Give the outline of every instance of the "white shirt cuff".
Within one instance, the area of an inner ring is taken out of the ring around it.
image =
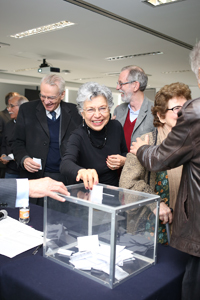
[[[28,207],[29,205],[29,184],[28,179],[16,179],[17,183],[17,193],[16,202],[15,206],[18,207]]]

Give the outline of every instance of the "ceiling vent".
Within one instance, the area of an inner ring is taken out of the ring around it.
[[[111,61],[120,60],[127,59],[131,59],[135,57],[146,56],[154,55],[163,54],[163,52],[159,51],[154,52],[142,53],[138,54],[126,55],[120,56],[122,55],[111,57],[106,58],[106,60]]]

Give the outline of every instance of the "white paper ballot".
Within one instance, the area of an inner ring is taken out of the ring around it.
[[[61,249],[58,249],[57,253],[64,256],[70,256],[75,252],[70,250],[59,248]]]
[[[0,254],[7,256],[11,258],[19,254],[28,250],[41,244],[43,244],[43,232],[38,231],[29,226],[18,221],[10,217],[7,217],[7,218],[0,221]]]
[[[8,161],[13,160],[14,160],[14,155],[12,153],[7,156],[1,157],[3,160],[10,160]]]
[[[90,193],[90,198],[91,202],[99,203],[100,204],[102,203],[103,195],[103,186],[95,185],[93,185],[93,188],[91,192]]]
[[[33,161],[39,164],[40,164],[40,170],[42,170],[42,166],[41,159],[38,158],[34,158],[33,156]]]
[[[98,235],[93,235],[89,236],[79,237],[77,239],[79,251],[97,251],[99,247],[99,244]]]

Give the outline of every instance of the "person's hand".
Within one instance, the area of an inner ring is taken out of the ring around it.
[[[137,150],[142,146],[144,145],[148,145],[149,143],[149,136],[147,135],[146,134],[145,139],[146,140],[142,141],[141,138],[136,138],[136,142],[132,142],[132,146],[130,148],[130,153],[134,154],[135,155],[137,154]]]
[[[173,215],[172,214],[171,210],[164,202],[160,202],[159,217],[159,218],[162,222],[162,224],[166,224],[167,223],[171,224],[172,222]],[[156,213],[155,209],[154,211],[154,215]]]
[[[76,179],[76,181],[78,181],[82,180],[84,184],[85,188],[85,189],[89,189],[92,190],[94,184],[95,185],[99,183],[98,175],[95,169],[80,169],[78,172]]]
[[[64,184],[61,182],[56,181],[48,177],[44,178],[32,180],[29,180],[29,196],[33,198],[41,198],[47,196],[48,196],[56,200],[63,202],[65,201],[65,198],[62,197],[55,193],[59,193],[68,196],[70,196],[70,194]]]
[[[2,158],[7,156],[4,154],[2,154],[1,158],[0,156],[0,160],[3,164],[7,164],[9,161],[10,160],[6,160]]]
[[[33,173],[38,172],[38,171],[40,168],[40,164],[36,163],[32,158],[29,157],[25,159],[23,165],[24,163],[24,167],[28,172]]]
[[[126,159],[127,158],[123,156],[116,154],[118,155],[111,155],[107,157],[106,162],[106,163],[109,169],[110,168],[112,170],[118,169],[123,166],[124,166]]]

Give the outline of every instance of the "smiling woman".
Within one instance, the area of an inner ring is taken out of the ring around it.
[[[77,104],[78,109],[83,118],[83,125],[73,132],[68,141],[65,154],[62,160],[60,170],[63,174],[72,179],[72,183],[82,180],[84,183],[86,189],[92,189],[93,184],[101,183],[118,186],[118,171],[124,164],[126,159],[127,149],[122,126],[117,120],[110,120],[110,110],[113,105],[113,99],[111,91],[106,87],[93,82],[88,82],[80,87],[79,91],[78,91]]]

